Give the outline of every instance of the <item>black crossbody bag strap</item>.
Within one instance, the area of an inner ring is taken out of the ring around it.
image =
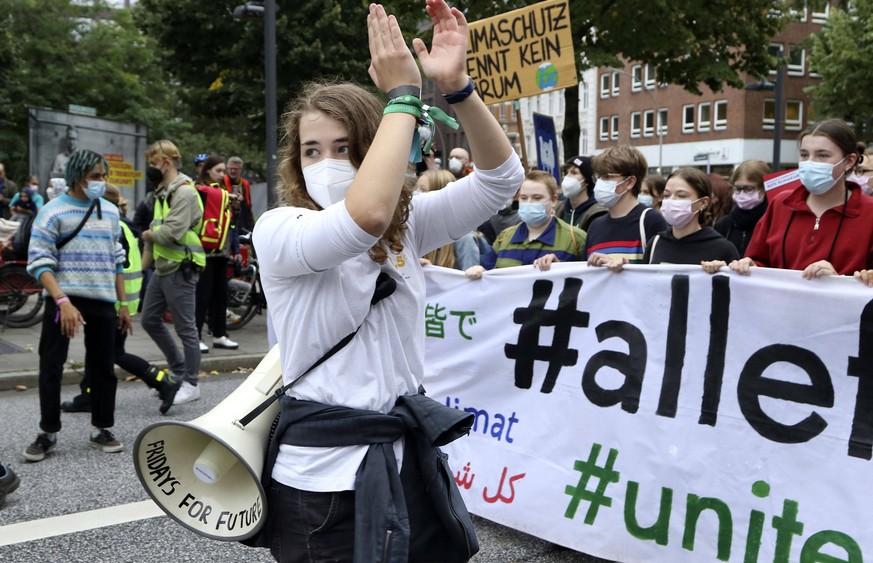
[[[91,204],[85,216],[73,232],[59,242],[56,247],[58,251],[75,238],[87,222],[92,214],[95,207],[98,209],[98,216],[102,216],[100,208],[99,199],[94,199]]]
[[[279,388],[268,398],[236,423],[240,426],[245,427],[266,410],[270,405],[281,397],[294,385],[309,373],[345,347],[355,336],[363,325],[363,323],[329,350],[318,360],[291,382]],[[371,307],[383,299],[391,295],[396,288],[396,281],[383,271],[377,278],[375,291],[371,303]]]

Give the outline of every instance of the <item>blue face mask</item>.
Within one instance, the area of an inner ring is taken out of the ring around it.
[[[649,194],[640,194],[638,197],[638,202],[648,208],[651,208],[653,205],[653,196]]]
[[[848,157],[845,157],[836,163],[818,162],[807,160],[799,162],[799,177],[803,185],[811,194],[818,195],[823,194],[833,187],[839,178],[834,179],[833,174],[835,165],[840,163]],[[840,177],[846,174],[844,170]]]
[[[538,227],[547,222],[550,218],[546,210],[546,203],[538,204],[524,203],[519,205],[518,213],[523,222],[530,227]]]
[[[84,188],[84,192],[89,200],[93,200],[101,198],[105,194],[106,188],[106,181],[91,181],[89,180],[86,187]]]

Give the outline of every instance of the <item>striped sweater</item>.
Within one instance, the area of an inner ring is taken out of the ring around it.
[[[34,220],[28,250],[28,272],[38,279],[43,272],[51,270],[65,294],[114,303],[117,299],[115,286],[116,274],[122,273],[126,254],[119,240],[121,235],[118,208],[104,199],[100,200],[101,215],[95,209],[85,225],[74,238],[59,251],[56,244],[77,229],[92,202],[64,194],[43,206]]]

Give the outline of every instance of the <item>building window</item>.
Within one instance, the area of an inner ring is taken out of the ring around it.
[[[829,17],[829,2],[824,2],[821,12],[814,9],[811,13],[813,23],[823,24],[827,22]]]
[[[633,65],[631,70],[632,84],[632,92],[640,92],[642,89],[642,65]]]
[[[658,119],[659,135],[663,136],[667,135],[668,129],[668,109],[659,109]]]
[[[682,133],[693,133],[695,124],[695,106],[692,104],[683,106],[683,116]]]
[[[617,140],[619,137],[619,118],[618,114],[611,117],[611,121],[610,138],[613,140]]]
[[[806,22],[808,13],[807,7],[805,3],[801,10],[794,7],[789,8],[789,14],[798,22],[802,23]]]
[[[641,133],[641,112],[632,112],[631,115],[631,121],[630,134],[631,138],[639,138]]]
[[[708,102],[698,104],[698,116],[697,131],[702,132],[706,132],[710,130],[711,126],[711,104]]]
[[[715,101],[715,118],[713,126],[714,130],[723,130],[727,128],[727,100]]]
[[[802,128],[803,102],[799,100],[786,100],[785,119],[785,126],[786,130],[799,130]]]
[[[620,92],[620,74],[617,72],[612,72],[612,83],[611,92],[613,96],[619,96]]]
[[[605,98],[609,97],[610,91],[610,75],[605,73],[601,75],[600,80],[600,97]]]
[[[764,100],[763,114],[763,118],[762,123],[764,129],[773,129],[775,122],[775,100],[771,98]]]
[[[609,141],[609,117],[601,117],[599,125],[599,141]]]
[[[793,76],[803,76],[805,69],[805,50],[798,45],[790,45],[788,55],[787,74]]]
[[[782,44],[777,43],[769,44],[768,50],[768,54],[773,57],[778,59],[781,52],[783,52],[783,48]],[[774,67],[769,70],[769,74],[776,74],[777,69]]]
[[[499,106],[498,116],[498,120],[502,121],[503,120],[505,119],[506,107],[506,103],[501,103]]]
[[[589,154],[588,145],[588,132],[586,128],[582,128],[580,132],[580,142],[581,154]]]
[[[655,69],[652,65],[647,64],[645,67],[645,89],[654,89],[656,84]]]
[[[581,109],[587,109],[589,102],[588,97],[589,93],[588,84],[584,82],[580,82],[580,101]]]
[[[648,110],[644,112],[644,128],[643,133],[645,137],[650,137],[654,135],[655,125],[655,114],[654,110]]]

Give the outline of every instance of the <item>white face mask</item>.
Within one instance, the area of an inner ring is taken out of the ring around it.
[[[342,160],[325,158],[317,163],[307,166],[302,170],[308,194],[320,207],[325,208],[344,199],[348,189],[356,176],[357,171],[349,160]]]
[[[574,178],[566,175],[562,181],[561,185],[564,196],[571,199],[579,195],[582,191],[582,186],[580,182]]]
[[[601,178],[596,180],[594,191],[595,198],[597,202],[608,209],[613,207],[619,201],[626,191],[620,194],[615,192],[618,186],[625,183],[628,178],[620,182]]]
[[[452,157],[449,161],[448,166],[450,171],[457,174],[461,171],[463,166],[461,160],[457,158]]]

